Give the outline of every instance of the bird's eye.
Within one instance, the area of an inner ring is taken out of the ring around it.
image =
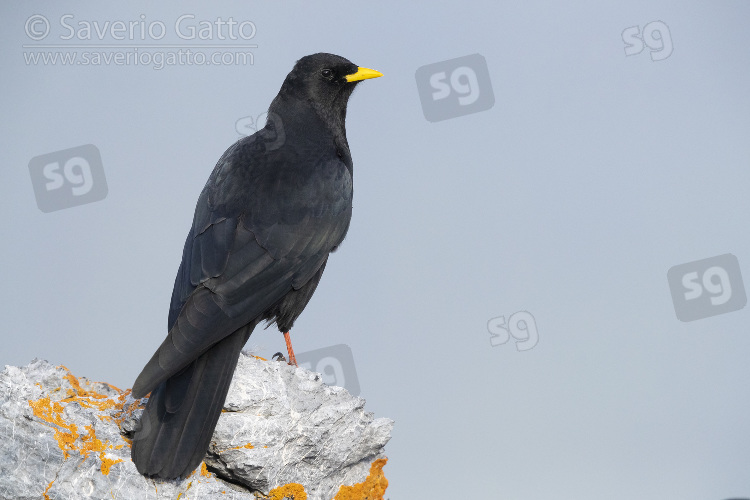
[[[333,75],[333,71],[329,69],[324,69],[321,71],[321,75],[325,78],[326,78],[330,79]]]

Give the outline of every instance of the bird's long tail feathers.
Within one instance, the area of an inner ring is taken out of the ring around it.
[[[144,475],[169,479],[187,476],[201,463],[207,450],[225,400],[241,350],[255,325],[249,325],[236,331],[216,344],[183,370],[158,386],[151,395],[142,416],[139,428],[134,435],[131,455],[138,471]]]

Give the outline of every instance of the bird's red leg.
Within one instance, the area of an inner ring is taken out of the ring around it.
[[[290,338],[289,332],[286,332],[282,335],[284,335],[285,340],[289,356],[288,364],[292,365],[297,366],[296,358],[295,357]]]

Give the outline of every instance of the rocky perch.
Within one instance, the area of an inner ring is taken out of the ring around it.
[[[382,450],[390,438],[393,421],[364,411],[364,399],[350,395],[344,388],[323,385],[320,375],[301,368],[242,354],[205,461],[190,477],[180,481],[152,480],[139,475],[130,458],[131,436],[145,403],[131,398],[130,391],[76,377],[67,369],[38,359],[23,368],[7,366],[0,376],[0,499],[174,499],[187,500],[192,498],[328,500],[382,499],[388,483],[382,472],[386,461]]]

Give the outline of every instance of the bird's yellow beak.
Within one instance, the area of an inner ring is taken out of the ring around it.
[[[357,73],[350,74],[346,76],[346,81],[351,82],[358,81],[367,79],[380,77],[384,75],[381,73],[375,70],[362,67],[358,67]]]

